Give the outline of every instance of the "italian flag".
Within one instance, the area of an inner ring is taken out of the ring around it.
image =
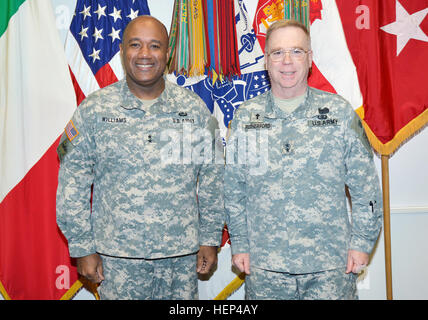
[[[5,299],[63,299],[77,281],[77,273],[70,260],[66,241],[56,225],[56,205],[55,201],[59,163],[56,153],[56,148],[63,130],[76,107],[76,99],[63,49],[56,26],[51,1],[45,0],[0,0],[0,7],[0,259],[0,291]]]

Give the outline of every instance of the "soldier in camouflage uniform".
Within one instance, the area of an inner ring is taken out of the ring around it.
[[[360,120],[348,102],[341,97],[309,87],[307,83],[307,78],[312,61],[309,34],[305,26],[295,21],[283,21],[272,24],[267,34],[265,56],[272,90],[242,104],[237,111],[231,124],[226,154],[225,187],[225,202],[227,222],[232,246],[232,261],[239,270],[246,273],[246,298],[251,299],[357,299],[356,280],[358,272],[368,264],[369,257],[381,228],[381,196],[379,183],[372,152]],[[348,215],[345,184],[348,188],[352,201],[352,213]]]
[[[217,248],[220,244],[224,221],[223,182],[224,161],[222,147],[214,143],[217,122],[197,95],[165,80],[163,74],[168,58],[168,37],[166,28],[157,20],[147,15],[133,19],[124,31],[121,52],[126,78],[88,96],[78,108],[66,128],[58,148],[61,163],[57,196],[57,223],[67,239],[71,257],[77,257],[78,272],[95,283],[101,282],[100,295],[102,299],[197,299],[197,272],[208,273],[217,260]],[[93,186],[92,213],[90,204],[91,185]]]

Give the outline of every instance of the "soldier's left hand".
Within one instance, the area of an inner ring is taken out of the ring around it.
[[[196,271],[201,274],[208,274],[211,270],[217,263],[218,258],[217,257],[217,251],[218,247],[216,246],[200,246],[200,249],[197,255],[197,269]]]
[[[348,273],[352,272],[353,273],[357,274],[361,272],[368,264],[369,260],[369,254],[362,252],[354,250],[349,250],[348,253],[348,258],[347,267],[345,272]]]

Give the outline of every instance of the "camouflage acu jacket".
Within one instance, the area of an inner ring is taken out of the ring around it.
[[[381,225],[381,197],[379,181],[373,159],[373,154],[359,119],[350,105],[342,97],[308,87],[304,101],[292,114],[286,114],[274,104],[271,92],[267,92],[242,104],[237,111],[231,124],[230,135],[227,145],[225,180],[225,207],[233,254],[240,253],[250,253],[251,266],[282,272],[297,273],[308,273],[332,269],[346,266],[348,248],[370,253],[378,236]],[[348,214],[344,185],[348,186],[352,200],[352,214]]]
[[[196,252],[200,245],[220,245],[224,221],[223,178],[224,163],[222,147],[214,143],[217,121],[211,115],[202,100],[192,92],[166,81],[165,89],[156,103],[147,107],[128,90],[127,81],[123,80],[89,95],[78,108],[66,128],[57,151],[61,161],[57,194],[57,223],[67,239],[71,256],[78,257],[97,252],[118,257],[158,258],[183,255]],[[90,201],[92,183],[93,187],[92,212]],[[217,165],[213,156],[221,157]]]

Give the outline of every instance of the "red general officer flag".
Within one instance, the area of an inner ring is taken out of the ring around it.
[[[336,0],[348,46],[357,70],[361,92],[363,96],[364,110],[363,118],[370,141],[377,152],[384,155],[388,155],[392,153],[405,141],[424,126],[428,121],[428,58],[428,0]]]

